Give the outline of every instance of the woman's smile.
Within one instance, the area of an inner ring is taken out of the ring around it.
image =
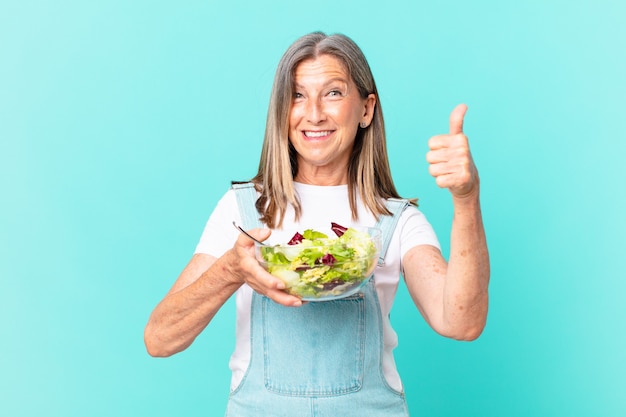
[[[319,131],[312,131],[308,130],[310,131],[303,131],[304,136],[309,139],[325,139],[333,133],[333,131],[331,130]]]

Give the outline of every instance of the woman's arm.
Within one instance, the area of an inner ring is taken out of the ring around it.
[[[478,173],[471,156],[467,138],[463,133],[463,120],[467,107],[459,104],[450,115],[450,134],[436,136],[430,139],[427,159],[430,164],[430,172],[435,178],[438,185],[443,188],[448,188],[452,195],[454,211],[451,234],[449,263],[444,260],[439,250],[431,246],[418,246],[408,251],[403,260],[404,275],[411,295],[416,305],[433,329],[442,335],[463,340],[473,340],[480,335],[485,326],[488,307],[488,287],[490,275],[489,258],[481,212],[479,194],[480,190]]]
[[[300,300],[282,291],[284,284],[279,280],[266,272],[254,257],[254,243],[244,236],[240,236],[232,249],[228,250],[222,257],[217,258],[204,254],[195,254],[182,272],[169,292],[153,311],[144,331],[144,340],[148,353],[153,356],[170,356],[187,348],[209,323],[223,305],[242,284],[247,283],[256,291],[283,305],[292,306],[302,305]],[[260,240],[265,240],[269,235],[269,230],[254,229],[250,232]]]
[[[486,323],[488,304],[488,286],[490,273],[489,258],[481,216],[478,195],[455,202],[451,237],[450,258],[447,264],[438,248],[426,245],[415,247],[408,251],[403,260],[405,280],[412,298],[426,320],[434,330],[445,336],[461,340],[474,340],[480,335]]]

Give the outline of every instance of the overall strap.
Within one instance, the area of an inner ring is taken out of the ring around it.
[[[400,217],[405,208],[409,205],[409,201],[405,199],[390,198],[386,200],[386,205],[388,209],[392,214],[390,215],[380,215],[375,227],[381,229],[382,235],[381,249],[378,264],[379,266],[384,264],[384,260],[393,234]]]
[[[232,188],[235,192],[241,217],[242,225],[245,229],[262,228],[263,226],[259,218],[259,213],[257,212],[255,204],[257,199],[257,193],[253,183],[250,182],[246,183],[233,183]]]

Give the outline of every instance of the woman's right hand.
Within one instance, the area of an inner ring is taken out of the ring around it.
[[[302,301],[298,298],[289,294],[284,291],[285,285],[281,280],[268,273],[259,263],[255,255],[255,242],[242,234],[238,238],[230,252],[231,258],[229,263],[232,276],[238,280],[241,284],[246,283],[255,291],[260,294],[266,296],[279,304],[286,306],[302,306]],[[261,229],[258,228],[247,231],[259,241],[264,241],[270,236],[271,232],[269,229]]]

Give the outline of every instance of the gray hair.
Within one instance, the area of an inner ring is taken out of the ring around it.
[[[383,199],[399,197],[392,179],[388,159],[384,122],[376,85],[368,63],[363,53],[353,40],[342,34],[327,35],[321,32],[314,32],[297,39],[285,52],[278,65],[270,98],[264,141],[257,175],[252,180],[261,192],[261,196],[257,202],[257,208],[261,215],[261,220],[270,227],[281,227],[288,204],[293,205],[297,219],[301,213],[301,207],[294,188],[293,179],[298,171],[297,154],[289,140],[289,115],[293,99],[295,71],[299,64],[308,59],[314,59],[322,55],[329,55],[339,59],[356,85],[360,95],[364,99],[373,93],[377,98],[372,121],[366,128],[359,128],[356,137],[348,168],[348,188],[353,220],[358,218],[356,198],[358,192],[366,207],[375,215],[388,214]]]

